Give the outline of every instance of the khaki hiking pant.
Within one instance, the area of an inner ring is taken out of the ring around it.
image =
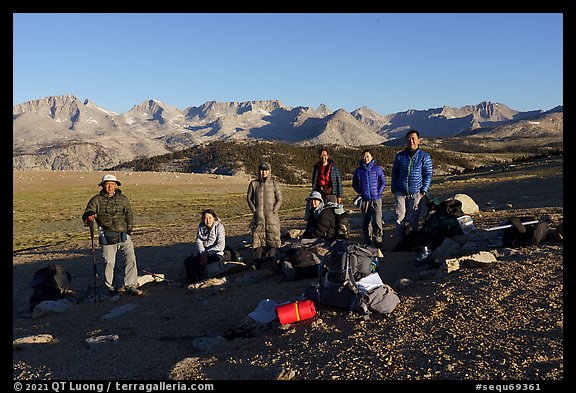
[[[118,252],[122,255],[125,262],[124,277],[124,287],[138,288],[138,276],[134,246],[130,236],[131,235],[127,235],[127,240],[116,244],[102,246],[102,250],[104,261],[104,283],[108,290],[114,290],[114,274],[116,261],[116,257]]]
[[[407,223],[409,223],[412,230],[418,230],[419,219],[421,210],[420,207],[422,196],[419,192],[411,195],[406,195],[396,192],[395,195],[396,229],[396,237],[397,241],[401,241],[405,240],[405,233],[404,229]]]

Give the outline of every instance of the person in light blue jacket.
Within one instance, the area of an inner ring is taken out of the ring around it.
[[[200,281],[203,276],[207,263],[217,263],[222,262],[224,258],[225,238],[225,230],[224,226],[213,209],[205,209],[202,213],[202,219],[198,226],[196,235],[195,246],[195,251],[191,257],[185,259],[184,263],[186,270],[186,283],[188,284]]]
[[[421,210],[421,199],[428,193],[432,179],[432,171],[433,167],[432,160],[429,154],[419,148],[421,140],[418,130],[412,129],[406,133],[406,148],[396,154],[393,162],[391,178],[391,191],[394,195],[395,201],[396,225],[396,235],[397,243],[394,250],[398,251],[405,248],[406,235],[409,225],[409,231],[414,231],[418,230],[418,224]]]
[[[386,183],[384,171],[380,165],[376,164],[370,149],[365,149],[362,153],[362,158],[354,172],[352,182],[353,189],[358,193],[361,198],[360,208],[362,212],[362,229],[364,244],[368,246],[373,246],[383,251],[382,196]]]

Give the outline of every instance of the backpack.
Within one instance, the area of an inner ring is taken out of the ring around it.
[[[336,240],[322,259],[320,268],[319,285],[307,291],[305,295],[319,303],[358,312],[367,317],[371,312],[384,313],[391,312],[399,300],[392,299],[398,295],[385,284],[374,289],[367,293],[363,293],[358,286],[357,281],[374,273],[375,267],[374,262],[377,258],[377,249],[362,246],[357,243],[344,240]],[[384,304],[389,305],[384,308]]]
[[[549,230],[549,226],[547,222],[538,220],[538,218],[534,216],[524,216],[522,217],[512,217],[510,221],[512,226],[503,230],[502,242],[505,247],[513,248],[533,245],[537,246],[547,237]],[[525,225],[521,224],[530,221],[538,221],[537,223]]]
[[[462,209],[462,201],[452,198],[441,201],[436,198],[431,198],[427,204],[428,212],[425,222],[420,229],[409,233],[407,237],[407,241],[411,247],[426,246],[430,246],[432,250],[436,249],[444,240],[447,237],[452,237],[463,234],[463,232],[458,218],[464,216]]]
[[[336,208],[335,210],[336,226],[336,230],[335,239],[343,239],[345,240],[349,238],[349,234],[350,226],[347,212],[338,213]]]
[[[51,300],[57,300],[65,297],[65,296],[71,289],[71,275],[62,265],[54,264],[50,264],[34,272],[30,285],[32,292],[29,301],[29,308],[30,312],[33,312],[34,307],[42,301]]]
[[[341,204],[333,203],[335,202],[325,202],[326,208],[331,208],[333,211],[335,219],[335,233],[333,239],[342,239],[346,240],[349,236],[350,225],[349,224],[348,215],[346,211]]]
[[[224,262],[228,262],[232,261],[234,262],[238,261],[238,256],[236,251],[229,246],[225,246],[224,250],[223,251],[223,260]]]
[[[306,248],[290,248],[287,253],[288,259],[294,268],[301,268],[318,265],[319,261],[312,251]]]
[[[368,292],[361,292],[355,299],[357,303],[353,306],[356,310],[361,312],[365,315],[369,315],[370,312],[374,312],[382,314],[387,314],[391,313],[400,301],[400,300],[397,294],[389,285],[382,283],[382,285]],[[372,273],[377,275],[379,273]]]
[[[309,249],[305,248],[290,248],[286,253],[284,260],[282,263],[282,271],[284,275],[284,280],[293,281],[308,278],[318,278],[318,266],[320,262],[319,258]],[[293,274],[289,272],[293,269]]]

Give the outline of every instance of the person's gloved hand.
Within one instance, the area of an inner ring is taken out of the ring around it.
[[[96,216],[96,214],[92,214],[92,215],[87,216],[85,220],[84,221],[85,226],[89,226],[92,225],[94,220]]]

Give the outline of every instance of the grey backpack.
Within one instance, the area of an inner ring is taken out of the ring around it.
[[[343,240],[336,240],[331,246],[329,250],[323,257],[321,262],[317,298],[317,303],[345,309],[363,314],[365,316],[369,316],[371,312],[382,313],[390,313],[400,301],[397,295],[387,284],[380,286],[367,293],[363,293],[357,285],[357,281],[375,272],[373,262],[377,256],[376,248],[362,246],[354,242]]]

